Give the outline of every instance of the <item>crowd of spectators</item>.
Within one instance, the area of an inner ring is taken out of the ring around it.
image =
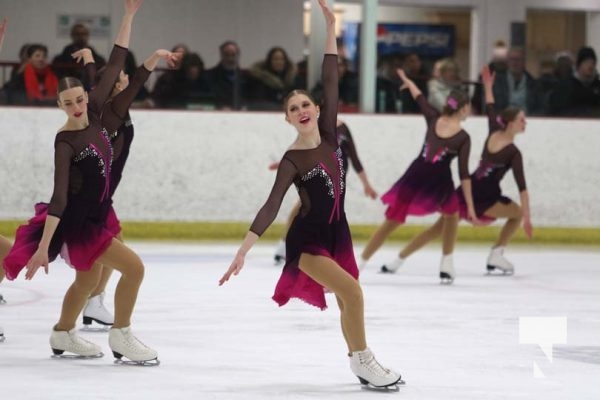
[[[210,69],[206,67],[201,56],[183,44],[175,45],[172,50],[183,53],[181,62],[177,69],[163,71],[151,89],[147,88],[139,93],[135,103],[138,107],[174,109],[268,110],[279,110],[286,94],[293,89],[308,90],[318,101],[322,93],[322,84],[306,88],[306,60],[295,63],[282,47],[271,47],[263,60],[255,62],[248,69],[240,66],[240,48],[235,41],[226,41],[219,47],[220,61]],[[600,117],[600,81],[597,70],[597,57],[593,48],[584,47],[574,56],[567,52],[559,52],[553,60],[545,60],[541,65],[539,77],[535,77],[526,70],[526,54],[522,48],[507,48],[503,42],[497,42],[489,66],[496,75],[493,89],[497,109],[503,109],[510,105],[521,107],[529,115]],[[485,107],[481,83],[464,80],[456,60],[449,58],[434,60],[422,60],[418,53],[382,55],[378,61],[376,83],[375,110],[381,113],[419,113],[418,106],[408,93],[399,90],[401,84],[396,73],[397,68],[403,68],[435,108],[441,109],[449,92],[457,88],[471,93],[474,113],[482,113]],[[47,46],[35,43],[24,45],[7,81],[0,91],[0,104],[44,106],[56,104],[56,88],[58,80],[67,75],[82,78],[84,69],[75,63],[70,54],[82,48],[90,48],[100,69],[105,63],[105,58],[89,44],[90,32],[84,24],[75,24],[71,31],[71,42],[49,64]],[[341,54],[338,60],[340,110],[347,112],[358,111],[359,95],[359,75],[348,59]],[[131,74],[136,68],[135,56],[129,52],[125,68],[126,73]]]

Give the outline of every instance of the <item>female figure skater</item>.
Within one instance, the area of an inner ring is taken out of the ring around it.
[[[123,170],[128,157],[130,148],[134,135],[133,123],[127,109],[124,122],[110,138],[114,151],[111,173],[110,188],[111,208],[109,214],[111,222],[115,224],[117,231],[121,231],[120,225],[112,206],[112,198],[121,179]],[[83,322],[85,330],[92,331],[98,330],[91,327],[93,321],[105,326],[113,325],[114,319],[112,313],[104,306],[104,292],[113,270],[110,266],[104,264],[98,284],[91,293],[83,312]],[[83,60],[87,80],[90,85],[95,86],[99,83],[101,77],[107,69],[103,68],[98,72],[93,55],[90,49],[84,48],[72,54],[77,63]],[[102,113],[102,117],[110,117],[112,108],[111,100],[129,86],[129,77],[125,72],[121,71],[108,100],[103,107],[108,112]],[[120,232],[116,237],[122,241]]]
[[[458,198],[455,192],[450,166],[452,159],[458,156],[459,172],[463,188],[469,218],[476,222],[475,211],[473,205],[468,167],[468,161],[470,149],[470,137],[460,124],[470,113],[470,105],[468,95],[461,91],[452,91],[446,100],[446,104],[441,114],[430,105],[412,80],[407,77],[403,70],[399,68],[398,73],[403,82],[401,89],[408,89],[413,97],[419,105],[427,123],[427,130],[421,154],[413,162],[405,173],[382,198],[383,202],[388,205],[385,215],[386,219],[374,234],[361,254],[360,268],[364,268],[369,259],[391,233],[400,225],[404,223],[408,215],[420,216],[438,212],[442,214],[440,225],[443,238],[443,254],[440,267],[440,278],[443,283],[452,283],[455,275],[452,256],[458,224]],[[397,258],[382,267],[382,272],[394,272],[402,265],[403,258]]]
[[[400,375],[380,365],[367,345],[365,337],[362,290],[358,281],[358,269],[354,259],[351,238],[344,211],[345,178],[341,153],[336,135],[337,107],[338,103],[337,52],[334,28],[336,19],[324,0],[318,0],[327,24],[327,35],[322,74],[325,90],[322,108],[317,107],[311,98],[304,91],[292,91],[284,101],[286,120],[298,130],[298,137],[280,161],[275,182],[268,200],[259,212],[230,266],[219,282],[221,286],[233,275],[237,275],[243,267],[246,254],[275,217],[285,194],[292,183],[298,188],[302,206],[287,235],[287,261],[272,298],[281,306],[287,303],[293,296],[322,309],[326,307],[324,292],[325,288],[335,293],[341,313],[342,331],[348,347],[351,370],[363,384],[381,388],[395,386],[400,380]]]
[[[487,260],[487,272],[499,271],[504,274],[514,274],[514,266],[503,255],[504,249],[523,221],[523,228],[528,238],[532,238],[533,230],[530,214],[529,199],[524,173],[523,162],[521,153],[514,143],[515,136],[525,131],[526,124],[524,111],[516,107],[509,107],[499,114],[495,111],[493,89],[495,74],[491,73],[489,67],[485,66],[481,73],[485,93],[486,105],[489,127],[488,137],[484,145],[478,168],[471,176],[474,206],[477,217],[484,223],[489,223],[499,218],[505,218],[506,221],[497,240],[492,248]],[[520,194],[520,206],[507,197],[502,195],[500,183],[504,176],[511,168]],[[460,216],[466,218],[466,208],[464,198],[459,190]]]
[[[347,175],[349,166],[348,159],[350,159],[352,165],[363,185],[364,194],[372,199],[377,199],[377,194],[370,183],[358,156],[356,148],[350,131],[346,124],[342,121],[338,120],[336,133],[337,135],[339,146],[342,152],[342,158],[344,171],[344,175]],[[298,201],[291,210],[288,217],[286,229],[283,237],[280,241],[276,250],[274,258],[276,265],[284,261],[286,257],[286,248],[285,237],[290,226],[300,209],[301,203]],[[277,169],[280,163],[276,162],[269,166],[270,169]]]
[[[129,87],[113,99],[108,108],[104,106],[123,67],[129,41],[132,20],[142,0],[125,0],[125,15],[105,72],[99,84],[88,96],[79,80],[65,77],[59,84],[59,106],[67,113],[67,121],[55,138],[55,168],[54,191],[50,204],[36,204],[36,216],[17,230],[15,244],[3,263],[9,279],[14,279],[23,267],[27,266],[26,279],[31,279],[41,265],[48,272],[48,262],[55,259],[59,252],[64,259],[76,269],[76,279],[65,295],[60,318],[51,334],[50,343],[55,354],[60,355],[66,351],[82,357],[102,357],[100,347],[77,336],[74,329],[76,318],[82,310],[90,293],[97,285],[101,272],[101,265],[108,265],[122,273],[115,294],[115,320],[109,335],[109,345],[117,359],[125,357],[135,363],[146,365],[158,365],[157,352],[141,343],[131,332],[130,320],[144,273],[144,267],[138,256],[116,238],[118,228],[111,219],[110,206],[111,170],[115,152],[110,137],[123,123],[127,111],[137,92],[161,58],[169,60],[173,55],[165,50],[156,51],[137,71]]]

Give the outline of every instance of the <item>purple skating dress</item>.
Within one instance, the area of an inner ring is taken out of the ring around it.
[[[489,130],[488,137],[485,142],[480,161],[476,170],[471,176],[473,201],[477,217],[484,223],[492,223],[496,218],[486,216],[484,212],[497,203],[509,204],[513,201],[502,194],[500,182],[508,171],[512,168],[514,177],[520,192],[525,191],[526,187],[522,156],[518,148],[512,143],[495,153],[491,153],[488,149],[489,138],[492,133],[503,130],[503,126],[498,121],[498,117],[493,104],[487,104],[486,108],[488,117]],[[459,199],[460,217],[467,220],[467,208],[461,186],[456,191]]]
[[[302,253],[324,256],[332,259],[357,280],[358,270],[354,257],[352,241],[344,210],[345,182],[344,163],[336,134],[338,90],[337,55],[326,54],[323,63],[322,72],[325,91],[318,124],[322,142],[315,149],[288,150],[283,156],[278,168],[276,179],[268,199],[257,215],[249,230],[260,236],[274,220],[285,194],[292,183],[296,186],[301,202],[301,208],[291,225],[286,238],[286,262],[272,299],[282,306],[292,298],[298,298],[309,304],[323,309],[327,307],[324,292],[324,288],[299,269],[298,264]]]
[[[35,216],[17,229],[14,245],[4,261],[7,279],[15,279],[35,252],[41,239],[47,214],[58,217],[60,221],[50,243],[48,256],[51,262],[59,254],[77,270],[87,271],[110,244],[112,240],[120,231],[120,226],[111,206],[113,193],[116,186],[112,179],[119,180],[124,162],[120,165],[114,161],[122,158],[125,141],[119,139],[118,131],[128,115],[128,110],[137,92],[151,73],[142,66],[137,70],[129,86],[107,103],[119,74],[123,67],[127,49],[115,45],[100,83],[89,95],[88,114],[89,126],[82,130],[58,132],[55,139],[55,166],[54,189],[50,204],[38,203],[35,207]],[[119,150],[114,143],[124,143]]]
[[[429,104],[423,95],[419,95],[416,99],[427,122],[427,130],[424,144],[420,156],[414,160],[402,177],[395,183],[389,191],[382,196],[382,200],[388,207],[385,213],[387,219],[404,223],[408,215],[421,216],[437,212],[451,214],[458,211],[458,201],[450,168],[451,160],[458,155],[459,175],[461,180],[469,178],[468,167],[468,161],[470,149],[470,138],[466,131],[462,130],[450,138],[441,138],[436,134],[435,127],[441,114]]]

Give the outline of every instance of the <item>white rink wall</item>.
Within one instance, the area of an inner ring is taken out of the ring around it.
[[[296,134],[285,121],[283,113],[252,113],[148,111],[136,110],[131,113],[137,131],[120,189],[115,198],[115,206],[121,220],[232,221],[250,222],[268,195],[276,173],[266,168],[273,159],[279,159]],[[600,159],[600,121],[530,118],[526,134],[518,137],[517,144],[523,153],[534,224],[540,226],[600,227]],[[57,109],[15,108],[0,108],[0,134],[2,138],[0,149],[0,219],[23,219],[31,217],[34,202],[49,200],[52,191],[54,134],[64,122],[64,114]],[[395,182],[420,151],[425,129],[424,119],[419,116],[356,115],[340,115],[349,125],[357,144],[359,155],[374,187],[382,194]],[[353,171],[349,173],[346,209],[350,222],[379,224],[385,208],[379,201],[372,201],[363,196],[360,182]],[[486,118],[472,117],[464,125],[472,137],[471,168],[476,166],[487,131]],[[518,195],[512,174],[508,173],[502,184],[506,194],[518,201]],[[295,190],[290,189],[278,218],[281,223],[297,196]],[[408,223],[422,223],[432,219],[411,218]],[[456,174],[456,160],[452,167]]]

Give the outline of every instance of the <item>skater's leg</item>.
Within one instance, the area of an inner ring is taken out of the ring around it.
[[[433,225],[417,235],[403,248],[399,254],[400,258],[405,259],[420,249],[428,243],[438,238],[442,235],[444,217],[440,217]]]
[[[442,214],[442,245],[443,255],[449,255],[453,254],[454,249],[457,237],[457,234],[459,218],[458,213],[452,214]]]
[[[125,245],[116,239],[113,239],[110,245],[104,253],[98,258],[98,262],[111,267],[115,269],[121,273],[121,277],[117,285],[115,292],[115,318],[113,328],[124,328],[130,325],[131,316],[136,302],[139,289],[144,276],[144,266],[139,256]]]
[[[346,343],[348,347],[348,352],[351,353],[351,350],[349,346],[349,342],[348,335],[344,326],[344,321],[342,317],[343,315],[343,310],[344,306],[342,300],[336,294],[336,299],[338,306],[340,310],[340,320],[342,332]]]
[[[521,223],[523,216],[522,210],[520,206],[513,202],[506,204],[498,202],[485,211],[484,215],[495,218],[506,218],[507,220],[501,231],[499,237],[493,247],[505,247],[518,229]]]
[[[0,281],[1,283],[5,276],[5,272],[3,267],[2,266],[3,261],[6,256],[9,252],[12,246],[11,242],[2,236],[0,236]]]
[[[112,274],[113,270],[111,267],[105,265],[101,265],[101,273],[100,278],[98,284],[91,293],[89,297],[94,297],[102,294],[105,290],[108,282]]]
[[[101,268],[101,264],[94,264],[89,271],[76,271],[76,276],[74,281],[65,294],[62,306],[60,318],[55,327],[56,331],[71,331],[75,326],[77,317],[83,309],[91,292],[97,285],[100,278]]]
[[[368,242],[361,255],[361,259],[366,261],[370,259],[373,254],[380,248],[387,238],[400,224],[399,222],[392,220],[386,219],[383,223],[375,232]]]
[[[322,256],[317,256],[304,253],[300,257],[299,264],[299,268],[305,273],[318,283],[332,291],[340,300],[342,305],[340,309],[343,330],[347,339],[348,348],[351,352],[364,350],[367,346],[366,344],[364,322],[364,311],[362,291],[359,282],[330,258]]]

